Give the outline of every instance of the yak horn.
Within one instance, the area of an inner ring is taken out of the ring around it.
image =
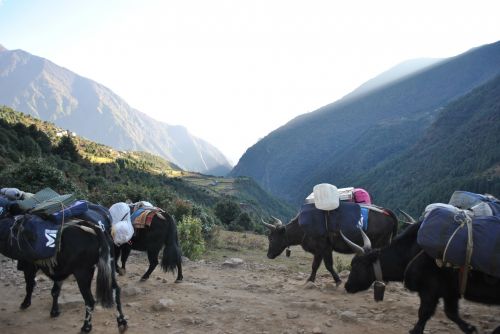
[[[402,214],[408,219],[409,219],[409,221],[405,223],[412,224],[416,223],[416,220],[414,218],[404,211],[400,209],[397,210]]]
[[[261,218],[262,222],[268,229],[273,230],[277,228],[273,225],[266,222]]]
[[[356,254],[361,255],[365,253],[365,250],[361,247],[347,238],[340,229],[340,234],[344,240],[353,250]]]
[[[271,216],[277,223],[279,225],[284,225],[281,220],[273,216]]]
[[[371,242],[369,238],[366,234],[361,228],[360,231],[362,235],[364,246],[362,247],[366,250],[372,249],[371,248]]]

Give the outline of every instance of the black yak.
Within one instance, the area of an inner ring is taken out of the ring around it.
[[[278,219],[274,218],[278,224],[271,224],[264,222],[265,226],[271,231],[268,237],[269,245],[267,254],[268,258],[273,259],[280,255],[287,247],[294,245],[301,245],[304,250],[314,255],[311,274],[307,280],[313,282],[315,281],[317,271],[322,261],[324,261],[325,266],[332,276],[337,286],[342,282],[340,278],[333,268],[333,260],[332,251],[347,254],[353,253],[352,248],[346,243],[338,232],[333,231],[327,235],[323,236],[310,236],[305,233],[299,224],[299,217],[298,215],[285,225]],[[375,244],[380,247],[390,244],[392,237],[397,234],[398,221],[395,215],[390,210],[384,209],[379,211],[369,210],[369,223],[366,233],[373,239]],[[358,243],[362,242],[361,233],[353,239]],[[324,224],[324,219],[322,221],[317,224]]]
[[[376,279],[374,268],[380,263],[382,281],[397,281],[404,282],[406,288],[412,291],[418,292],[420,299],[420,305],[418,313],[418,320],[410,334],[423,334],[426,323],[433,315],[439,300],[443,298],[445,314],[448,318],[457,324],[464,333],[473,333],[477,332],[475,327],[463,320],[458,314],[460,293],[459,287],[460,275],[458,269],[446,267],[439,267],[434,259],[425,253],[417,243],[417,235],[421,222],[409,226],[401,235],[396,237],[390,245],[384,248],[371,250],[368,242],[364,249],[354,244],[350,244],[359,252],[353,259],[351,265],[351,271],[345,286],[346,292],[353,293],[368,289]],[[496,278],[475,270],[470,270],[468,277],[464,298],[471,301],[494,305],[500,305],[500,279]],[[500,334],[500,326],[494,330],[492,334]]]

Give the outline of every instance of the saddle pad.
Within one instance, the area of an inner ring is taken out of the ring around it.
[[[136,218],[140,216],[144,211],[145,209],[143,208],[139,208],[135,210],[131,215],[131,221],[134,222]]]
[[[138,229],[148,227],[150,226],[154,217],[157,213],[162,211],[161,209],[157,208],[151,210],[147,209],[143,210],[141,214],[132,221],[134,228]]]
[[[428,213],[421,226],[418,232],[417,239],[418,244],[431,256],[453,265],[460,266],[465,265],[468,232],[466,224],[460,228],[460,223],[455,220],[456,213],[452,210],[438,207]],[[481,216],[472,218],[473,244],[473,251],[470,265],[475,269],[496,277],[500,277],[500,216]]]
[[[301,208],[299,215],[299,224],[305,233],[312,236],[325,236],[330,232],[341,230],[347,236],[359,235],[359,229],[363,224],[361,220],[361,210],[359,205],[355,203],[341,201],[337,209],[330,211],[325,211],[317,209],[313,204],[304,204]]]

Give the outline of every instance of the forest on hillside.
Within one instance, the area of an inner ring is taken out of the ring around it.
[[[188,216],[199,219],[207,236],[216,226],[231,230],[264,233],[264,228],[260,221],[261,217],[267,219],[272,215],[286,219],[293,215],[293,209],[266,193],[254,182],[247,178],[230,179],[232,194],[210,190],[187,181],[182,176],[184,172],[174,165],[159,157],[146,153],[117,151],[105,146],[87,140],[72,133],[6,107],[0,107],[0,187],[15,187],[28,192],[36,192],[47,186],[62,194],[75,193],[77,197],[107,206],[120,201],[130,200],[135,201],[146,200],[172,213],[178,221]],[[196,178],[209,178],[198,173]]]

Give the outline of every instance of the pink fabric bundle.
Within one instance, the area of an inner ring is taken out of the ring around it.
[[[361,188],[355,188],[353,191],[354,198],[354,202],[356,203],[365,204],[371,205],[371,199],[369,193],[365,190]]]

